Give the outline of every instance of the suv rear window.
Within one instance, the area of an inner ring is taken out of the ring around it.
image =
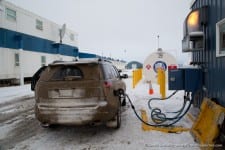
[[[65,80],[69,79],[67,80],[72,79],[70,80],[75,79],[82,79],[83,77],[83,73],[79,68],[72,66],[67,66],[63,67],[57,70],[52,77],[52,80]]]
[[[55,70],[52,77],[51,76],[51,80],[56,80],[60,81],[69,80],[77,80],[81,79],[90,80],[95,80],[99,79],[100,75],[99,74],[99,68],[97,64],[92,63],[88,64],[80,64],[64,66],[53,66],[58,68],[56,69],[52,69]]]

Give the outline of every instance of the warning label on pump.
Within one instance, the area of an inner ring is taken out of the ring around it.
[[[151,69],[151,65],[149,64],[147,64],[146,67],[147,70],[150,70]]]

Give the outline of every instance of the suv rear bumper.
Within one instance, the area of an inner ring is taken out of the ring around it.
[[[100,105],[85,107],[58,107],[44,106],[41,104],[37,104],[36,106],[35,113],[36,117],[39,121],[43,123],[54,124],[82,125],[87,124],[98,122],[105,122],[110,120],[115,116],[116,112],[115,107],[113,110],[112,108],[108,109],[107,108],[109,107],[105,106],[98,106]]]

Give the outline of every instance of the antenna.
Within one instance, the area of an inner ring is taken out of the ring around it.
[[[158,48],[159,50],[159,37],[161,36],[157,35],[157,42],[158,46],[157,44]]]
[[[60,43],[62,43],[62,40],[65,34],[66,30],[66,24],[63,24],[62,29],[61,27],[59,35],[60,37]]]

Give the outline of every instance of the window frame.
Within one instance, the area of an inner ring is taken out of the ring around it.
[[[36,19],[36,29],[39,30],[43,31],[43,21],[39,20],[41,19]]]
[[[46,56],[41,56],[41,66],[46,66]]]
[[[17,14],[16,10],[12,9],[8,7],[6,7],[6,19],[12,21],[16,22],[17,20]]]
[[[72,33],[70,33],[70,40],[73,41],[75,40],[75,35]]]
[[[15,53],[14,56],[14,60],[15,64],[13,64],[17,67],[21,66],[20,65],[20,54],[19,53]]]
[[[216,23],[216,57],[221,57],[225,56],[225,46],[223,51],[221,45],[222,44],[221,41],[222,40],[221,37],[221,30],[223,27],[223,32],[225,35],[225,18]],[[224,40],[225,42],[225,39],[223,39]]]

